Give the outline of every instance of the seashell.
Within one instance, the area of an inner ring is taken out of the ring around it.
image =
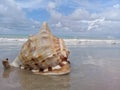
[[[25,69],[22,65],[20,68],[21,69]]]
[[[38,70],[30,70],[34,73],[38,73],[40,71]]]
[[[69,62],[63,61],[62,64],[67,64]]]
[[[11,67],[8,61],[8,58],[6,58],[6,59],[2,61],[2,63],[5,69],[7,69],[11,68]]]
[[[48,72],[48,68],[46,70],[45,68],[43,72]]]
[[[59,63],[63,62],[68,61],[69,50],[68,49],[65,45],[63,39],[61,39],[53,35],[50,30],[46,22],[44,22],[41,29],[39,33],[35,35],[29,37],[27,41],[24,43],[18,56],[13,62],[12,65],[15,66],[19,66],[20,63],[23,67],[27,67],[27,69],[29,68],[34,70],[38,70],[40,71],[36,74],[40,73],[38,74],[49,75],[56,75],[65,74],[70,72],[70,68],[69,63],[65,64],[63,67],[56,69],[52,69],[52,67],[54,67],[58,65],[59,65]]]
[[[58,65],[54,67],[52,67],[53,70],[58,69],[62,68],[60,67],[62,66]]]

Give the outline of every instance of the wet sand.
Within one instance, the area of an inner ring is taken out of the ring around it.
[[[35,75],[28,71],[18,69],[8,70],[4,70],[2,66],[2,63],[0,63],[0,90],[120,90],[120,47],[114,47],[116,46],[108,47],[103,47],[105,46],[99,47],[93,47],[85,46],[87,47],[75,46],[69,46],[69,48],[71,52],[70,56],[71,66],[71,73],[67,75],[59,76],[49,76]],[[5,57],[9,58],[10,62],[14,61],[13,60],[17,55],[19,51],[21,46],[19,45],[6,45],[2,46],[1,44],[0,49],[0,60],[7,58]]]

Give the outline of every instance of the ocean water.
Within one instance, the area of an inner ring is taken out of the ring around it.
[[[111,38],[91,38],[87,37],[87,38],[80,37],[66,36],[59,36],[57,37],[63,38],[66,44],[66,45],[71,46],[82,46],[87,45],[92,46],[96,45],[101,46],[105,45],[106,46],[113,46],[111,45],[119,46],[120,44],[120,40],[118,37],[117,39]],[[0,34],[0,42],[1,44],[0,45],[4,44],[8,43],[6,44],[16,43],[20,44],[25,42],[26,40],[27,42],[27,38],[31,35],[19,35],[13,34],[15,35],[4,34]]]
[[[64,38],[65,43],[68,47],[70,50],[70,54],[69,58],[71,63],[71,73],[67,75],[59,76],[49,76],[35,75],[28,71],[22,70],[21,71],[18,67],[12,70],[4,70],[4,69],[1,63],[0,66],[0,90],[120,90],[120,44],[120,40],[118,39],[91,39],[87,38],[83,39],[79,38]],[[12,36],[6,37],[8,36],[3,36],[5,37],[0,37],[0,61],[1,61],[6,58],[8,58],[11,63],[15,58],[18,55],[23,43],[26,41],[28,36],[22,37]]]
[[[65,44],[69,47],[89,47],[87,46],[92,47],[119,47],[120,45],[120,39],[106,38],[88,38],[74,37],[70,36],[72,37],[68,36],[70,37],[62,36],[61,37],[65,42]],[[9,45],[7,46],[12,45],[16,45],[14,46],[18,45],[22,45],[26,40],[27,42],[27,40],[29,37],[29,35],[19,35],[13,34],[15,35],[4,34],[0,34],[0,46],[4,46]]]
[[[30,35],[26,35],[22,34],[24,35],[20,34],[0,34],[0,38],[26,38]]]

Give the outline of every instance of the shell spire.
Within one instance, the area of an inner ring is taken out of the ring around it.
[[[48,22],[43,22],[42,26],[41,27],[40,32],[51,32],[49,27],[47,23]]]

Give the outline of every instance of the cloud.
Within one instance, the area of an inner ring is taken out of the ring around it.
[[[88,28],[87,30],[91,30],[94,29],[94,30],[99,27],[100,29],[99,25],[104,23],[105,19],[106,18],[99,18],[101,19],[96,19],[92,21],[87,22],[89,23]]]
[[[1,0],[0,3],[0,34],[16,34],[27,33],[25,34],[30,33],[26,31],[31,30],[32,30],[32,26],[34,26],[38,24],[36,21],[30,20],[26,18],[25,13],[19,6],[17,6],[15,1],[13,0]]]
[[[113,7],[119,9],[120,8],[120,4],[117,4],[113,5]]]
[[[62,27],[62,23],[60,22],[59,21],[56,25],[56,27],[59,27],[57,28]]]
[[[91,0],[93,1],[87,0],[48,0],[50,1],[46,0],[0,0],[0,25],[1,29],[0,30],[1,31],[0,33],[18,33],[18,29],[19,31],[19,33],[32,33],[37,31],[38,29],[39,31],[39,27],[42,22],[42,20],[40,21],[31,17],[36,17],[37,14],[43,15],[41,14],[44,14],[40,11],[44,10],[46,11],[43,16],[46,17],[46,12],[50,14],[47,14],[51,16],[47,20],[51,27],[53,31],[59,34],[59,32],[63,34],[76,34],[80,35],[84,33],[91,34],[89,35],[99,33],[97,34],[104,34],[115,34],[115,36],[118,32],[120,35],[120,29],[119,31],[120,25],[120,5],[118,1],[117,0],[105,1],[103,3],[103,0],[99,1],[100,0]],[[39,13],[35,13],[37,12],[35,11],[39,11]],[[32,16],[27,14],[31,14],[32,12]],[[70,12],[68,13],[66,15],[66,12]],[[43,20],[45,19],[43,18],[42,18]],[[34,30],[36,31],[31,31]]]
[[[47,9],[46,7],[47,10],[50,14],[50,20],[49,21],[51,24],[52,26],[58,26],[57,24],[58,22],[58,24],[62,22],[59,22],[62,17],[62,14],[60,12],[56,11],[57,6],[56,8],[57,4],[56,2],[49,1],[51,2],[48,2]],[[54,25],[52,25],[52,24],[56,24]]]
[[[118,4],[116,4],[112,6],[107,8],[101,13],[100,14],[100,15],[105,17],[106,19],[111,20],[115,20],[113,21],[118,20],[120,20],[120,16],[119,18],[120,14],[120,5]]]
[[[56,5],[54,2],[49,2],[48,4],[48,8],[53,9],[57,6]]]
[[[84,9],[78,8],[79,9],[75,9],[74,12],[73,12],[69,15],[68,16],[69,18],[73,20],[77,20],[88,19],[89,17],[89,12]]]
[[[50,10],[51,8],[55,8],[57,6],[55,4],[57,3],[58,6],[61,2],[61,0],[48,0],[50,1],[46,0],[14,0],[16,1],[16,5],[20,7],[20,8],[32,10],[39,9],[43,8],[41,9],[47,9],[49,6]]]
[[[41,4],[43,0],[33,0],[35,1],[31,0],[27,1],[29,0],[17,0],[16,3],[16,5],[20,7],[20,8],[31,9],[35,9],[42,8],[44,5]]]
[[[0,3],[0,15],[3,16],[15,18],[19,16],[21,16],[21,18],[24,18],[24,14],[21,9],[17,6],[16,6],[14,1],[12,0],[1,0]]]
[[[120,16],[119,18],[120,14],[120,6],[119,4],[115,4],[108,7],[103,8],[105,9],[98,11],[100,12],[91,12],[88,10],[84,8],[78,7],[71,13],[70,14],[66,16],[66,15],[59,13],[61,12],[56,11],[55,8],[51,10],[54,10],[54,13],[54,14],[51,19],[50,18],[50,23],[54,24],[53,26],[55,27],[52,27],[58,30],[58,32],[62,30],[67,31],[69,30],[68,34],[69,33],[75,33],[80,34],[84,32],[85,33],[89,33],[90,35],[92,34],[109,35],[118,35],[118,32],[120,35],[120,29],[119,31],[120,25],[119,27],[120,21],[119,22]],[[61,15],[57,19],[53,17],[55,16],[54,15]],[[52,16],[53,12],[52,12],[50,12]],[[67,29],[63,28],[66,27]],[[95,4],[95,6],[94,9],[96,6]],[[90,2],[89,4],[91,4]]]

